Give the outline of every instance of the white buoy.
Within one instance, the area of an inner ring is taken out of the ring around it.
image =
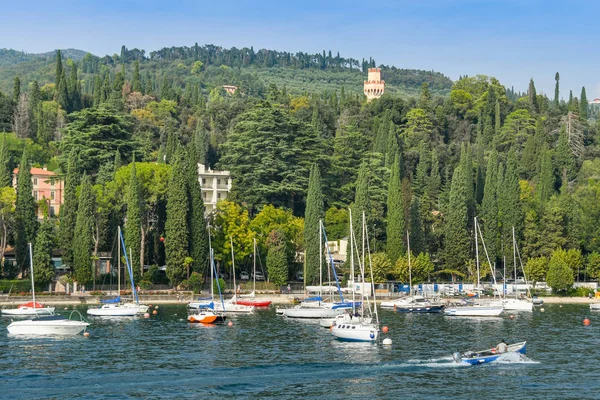
[[[543,312],[546,310],[543,308],[541,308],[540,311]]]
[[[144,315],[144,318],[150,318],[150,315],[147,311]]]
[[[383,345],[392,345],[392,340],[389,338],[387,338],[383,340]]]

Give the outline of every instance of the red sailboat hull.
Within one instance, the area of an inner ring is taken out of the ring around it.
[[[267,300],[237,300],[236,303],[242,305],[260,307],[268,307],[271,303],[271,301]]]

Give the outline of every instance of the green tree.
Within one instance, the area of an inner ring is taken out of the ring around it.
[[[165,234],[165,245],[167,268],[167,274],[174,288],[181,283],[185,277],[185,270],[184,263],[188,253],[189,228],[187,221],[187,217],[189,210],[189,206],[187,192],[187,178],[185,173],[183,148],[179,148],[176,152],[172,165],[171,175],[169,181],[166,211]]]
[[[532,282],[534,287],[537,282],[544,281],[548,271],[548,259],[544,257],[537,257],[533,258],[530,258],[526,263],[524,267],[525,271],[525,275],[528,281]]]
[[[85,284],[91,281],[93,277],[92,262],[92,253],[94,241],[93,238],[93,231],[95,224],[95,220],[94,216],[95,210],[95,196],[93,192],[89,176],[84,175],[81,181],[81,188],[77,210],[77,215],[73,239],[73,267],[76,281],[80,284]]]
[[[555,82],[556,80],[555,87],[554,100],[554,104],[557,108],[559,105],[559,83],[560,77],[559,72],[556,72],[555,77]]]
[[[269,280],[271,282],[278,286],[284,285],[288,279],[288,257],[286,249],[286,244],[285,233],[274,229],[269,235],[267,242],[268,251],[266,261]]]
[[[582,87],[580,98],[580,108],[579,115],[582,121],[587,121],[588,117],[588,104],[585,87]]]
[[[498,187],[498,156],[496,151],[492,151],[488,159],[486,171],[486,178],[484,188],[484,194],[481,207],[481,214],[483,225],[483,232],[486,244],[487,250],[491,260],[495,260],[500,254],[500,238],[498,214],[498,193],[504,189]]]
[[[202,195],[202,189],[198,178],[197,157],[192,144],[189,152],[186,172],[187,174],[188,212],[189,242],[189,253],[192,259],[192,269],[197,272],[204,274],[208,258],[208,234],[206,221],[204,215],[205,211],[205,207]]]
[[[459,165],[454,172],[450,191],[448,211],[445,224],[444,232],[445,238],[444,259],[448,268],[461,271],[466,271],[466,263],[469,258],[470,250],[470,246],[469,235],[467,230],[468,222],[468,210],[467,205],[468,199],[467,192],[468,192],[466,174],[463,170],[463,166]]]
[[[387,254],[392,264],[405,252],[404,239],[406,228],[406,223],[404,215],[404,208],[402,195],[400,169],[398,155],[396,155],[392,168],[388,187],[387,210]]]
[[[529,83],[528,94],[528,102],[531,109],[533,113],[537,113],[538,112],[538,108],[537,95],[533,79],[531,78]]]
[[[140,61],[136,60],[134,66],[133,82],[132,86],[133,92],[137,92],[140,93],[142,92],[141,83],[141,78],[139,70],[139,62]]]
[[[34,243],[37,234],[38,224],[35,206],[35,201],[32,194],[33,193],[32,180],[30,170],[30,166],[26,151],[24,149],[17,178],[17,191],[15,213],[15,247],[17,259],[17,264],[25,270],[29,267],[29,261],[27,257],[27,243]]]
[[[425,234],[422,221],[421,220],[421,203],[419,198],[415,196],[412,200],[410,211],[410,241],[411,251],[417,254],[422,253],[425,249]]]
[[[373,281],[376,283],[380,283],[385,282],[394,274],[393,265],[390,261],[386,253],[380,252],[372,254],[371,258],[371,262],[373,270]]]
[[[20,98],[21,92],[21,84],[20,77],[16,76],[13,81],[13,101],[16,105],[18,103]]]
[[[554,293],[566,292],[568,289],[572,288],[574,281],[573,272],[568,263],[568,258],[567,251],[563,249],[558,249],[553,252],[548,264],[548,271],[546,277],[546,282],[552,289]]]
[[[521,192],[518,175],[518,164],[515,152],[510,150],[507,161],[507,167],[502,181],[502,185],[498,187],[497,191],[499,219],[502,237],[502,248],[507,249],[512,248],[513,239],[512,234],[512,228],[514,227],[517,241],[521,237],[523,229],[523,215],[522,206],[520,198]]]
[[[308,193],[307,197],[305,214],[304,235],[306,274],[305,278],[306,282],[314,282],[319,275],[319,259],[321,238],[320,237],[319,221],[323,219],[324,215],[324,206],[323,195],[321,187],[321,178],[319,168],[317,164],[313,164],[310,171]]]
[[[58,239],[59,245],[62,250],[62,260],[65,265],[72,268],[73,258],[73,241],[77,217],[77,211],[78,203],[76,189],[78,184],[77,161],[77,151],[74,147],[70,152],[67,167],[64,188],[64,202],[60,210],[59,218],[60,222]]]
[[[593,253],[588,254],[586,258],[586,271],[589,278],[594,279],[598,279],[600,276],[600,253],[596,252],[591,252]]]
[[[58,87],[60,83],[60,79],[63,71],[62,61],[61,52],[59,48],[56,52],[56,58],[55,77],[55,81],[56,87]]]
[[[6,141],[6,134],[1,134],[2,137],[0,141],[0,187],[10,186],[12,182],[12,176],[9,165],[10,165],[10,156],[8,151],[8,147]]]
[[[136,164],[134,160],[131,169],[131,177],[129,181],[129,187],[127,195],[127,210],[124,240],[127,247],[131,252],[131,258],[130,262],[133,269],[140,268],[140,273],[143,274],[143,265],[140,264],[141,257],[142,227],[142,206],[143,200],[141,196],[136,170]]]
[[[536,187],[536,198],[542,203],[548,200],[555,191],[554,188],[554,182],[555,180],[553,172],[552,157],[552,152],[546,148],[547,149],[542,149],[541,162],[541,167],[540,172],[537,178]]]
[[[36,244],[33,255],[34,273],[34,280],[36,284],[42,287],[50,283],[55,274],[55,270],[52,261],[52,255],[54,248],[54,223],[49,218],[45,218],[38,231],[35,242]]]

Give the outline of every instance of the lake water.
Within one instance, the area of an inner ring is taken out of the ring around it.
[[[505,399],[509,398],[532,399],[600,398],[600,314],[591,314],[587,305],[544,305],[545,313],[538,308],[532,313],[514,313],[515,318],[504,317],[483,319],[425,315],[397,314],[391,311],[380,311],[380,320],[391,330],[380,338],[391,338],[394,345],[346,343],[333,340],[329,331],[315,323],[287,320],[276,315],[273,308],[262,310],[253,315],[228,317],[235,325],[208,326],[188,324],[185,320],[186,313],[184,305],[161,305],[156,316],[146,319],[92,319],[90,338],[18,338],[6,334],[7,317],[1,320],[3,331],[0,335],[0,398],[112,398],[116,399],[131,398],[159,399],[170,398],[276,398],[280,399],[319,398]],[[512,342],[528,340],[527,359],[473,366],[458,365],[451,358],[452,352],[489,348],[502,339]],[[582,319],[591,318],[591,326],[582,326]]]

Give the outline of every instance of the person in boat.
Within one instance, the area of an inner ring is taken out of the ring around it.
[[[499,352],[499,354],[507,352],[508,346],[505,340],[501,340],[501,342],[497,345],[495,349],[498,354]]]

